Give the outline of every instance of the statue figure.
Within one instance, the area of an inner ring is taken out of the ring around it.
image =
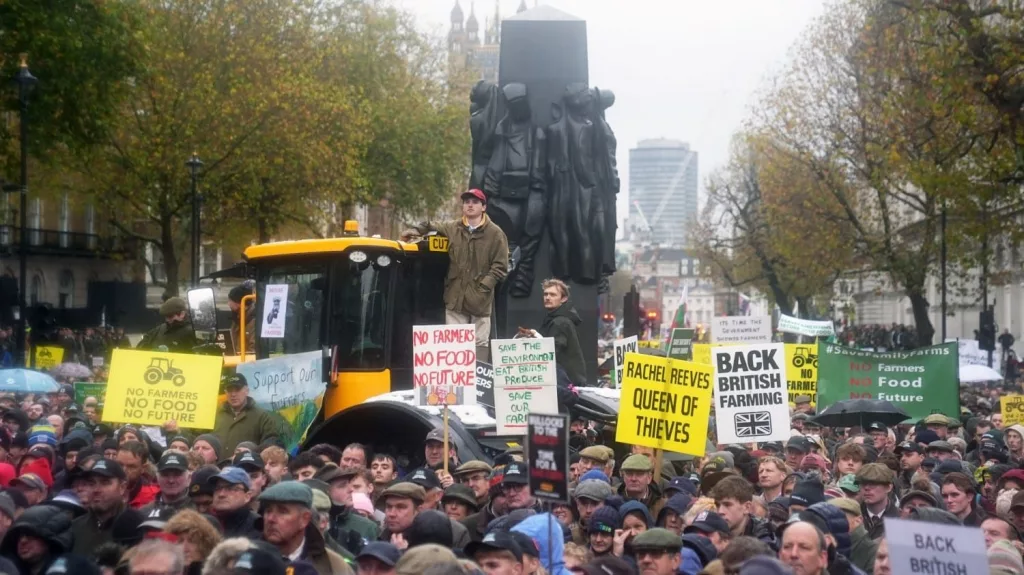
[[[496,127],[490,161],[484,174],[482,189],[488,197],[488,215],[506,233],[511,250],[520,247],[520,259],[516,271],[510,279],[512,283],[509,292],[512,297],[529,297],[534,280],[535,258],[544,230],[546,207],[546,151],[544,130],[531,124],[531,113],[526,84],[512,83],[503,87],[504,105],[507,112]]]
[[[494,141],[494,132],[498,125],[500,101],[501,96],[497,85],[481,80],[472,88],[470,96],[470,125],[472,140],[472,171],[468,189],[483,189],[483,181],[485,172],[493,151]]]
[[[599,251],[601,259],[600,273],[606,278],[616,272],[615,251],[615,239],[617,227],[617,196],[620,190],[620,180],[618,175],[616,158],[617,142],[613,131],[605,119],[605,110],[614,105],[615,97],[614,92],[594,88],[594,99],[596,110],[594,121],[597,127],[595,134],[598,139],[596,165],[600,187],[599,199],[604,218],[604,234],[599,236],[602,245]],[[606,279],[602,284],[607,285]]]
[[[549,220],[552,242],[552,271],[557,277],[568,278],[582,284],[598,284],[609,269],[614,272],[614,235],[614,204],[618,183],[614,160],[614,139],[609,128],[597,110],[601,94],[581,83],[568,85],[561,104],[554,109],[555,122],[548,127]],[[613,227],[609,228],[609,213]],[[613,157],[609,163],[609,149]]]

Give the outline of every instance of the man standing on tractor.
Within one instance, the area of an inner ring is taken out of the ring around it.
[[[461,194],[463,218],[457,221],[436,223],[424,223],[401,233],[401,240],[408,241],[415,235],[424,235],[431,230],[449,238],[449,252],[450,262],[444,295],[447,324],[475,324],[477,356],[480,361],[490,361],[489,346],[491,327],[491,314],[496,286],[505,279],[508,269],[508,243],[504,232],[485,215],[487,199],[482,190],[472,189]]]
[[[141,350],[158,350],[162,345],[168,352],[177,353],[191,353],[194,347],[199,345],[191,325],[187,318],[188,309],[185,301],[179,297],[171,297],[162,304],[159,310],[160,315],[165,318],[165,322],[144,335],[137,348]]]
[[[215,422],[214,433],[222,443],[222,453],[233,454],[237,444],[247,441],[260,445],[279,438],[280,430],[273,415],[259,407],[255,403],[248,395],[249,390],[246,378],[239,374],[222,377],[222,386],[227,396],[227,400],[217,412]]]

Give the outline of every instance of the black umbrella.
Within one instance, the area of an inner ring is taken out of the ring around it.
[[[822,426],[833,427],[848,427],[857,426],[864,427],[865,423],[880,422],[888,426],[892,426],[911,418],[908,414],[901,408],[886,400],[862,399],[841,400],[829,406],[815,417],[809,420]]]

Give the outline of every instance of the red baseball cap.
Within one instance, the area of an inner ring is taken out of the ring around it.
[[[826,472],[828,465],[826,460],[822,457],[814,453],[804,456],[800,465],[801,470],[807,470],[816,468]]]
[[[460,197],[463,201],[468,197],[472,197],[477,199],[481,202],[486,204],[487,202],[486,195],[481,190],[477,189],[471,189],[467,191],[462,193]]]

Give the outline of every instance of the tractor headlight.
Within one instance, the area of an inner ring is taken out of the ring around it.
[[[376,262],[379,267],[386,267],[390,265],[392,261],[388,255],[379,255]]]
[[[354,251],[349,254],[349,258],[351,262],[358,263],[364,263],[367,259],[367,254],[362,251]]]

